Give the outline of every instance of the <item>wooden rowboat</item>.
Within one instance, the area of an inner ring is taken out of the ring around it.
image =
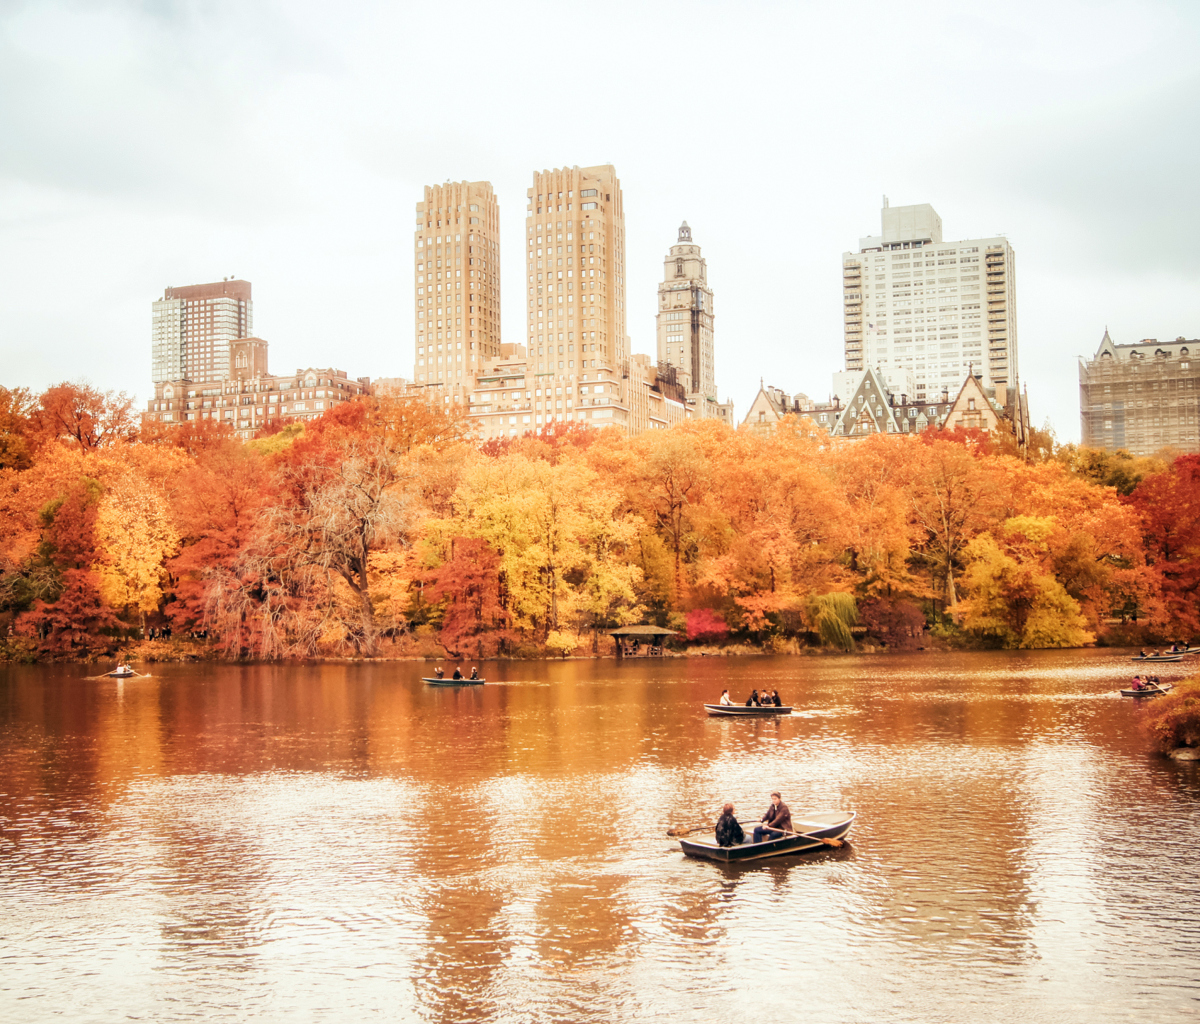
[[[117,678],[131,678],[137,675],[128,665],[120,665],[111,672],[103,674],[108,677]]]
[[[1124,689],[1120,691],[1123,696],[1138,698],[1147,697],[1167,693],[1173,688],[1173,684],[1167,683],[1165,684],[1155,684],[1140,690]]]
[[[793,825],[801,832],[753,843],[750,828],[743,843],[729,847],[720,847],[712,837],[700,839],[684,838],[679,839],[682,851],[687,856],[727,863],[747,861],[808,852],[830,848],[821,839],[842,839],[850,830],[856,816],[854,812],[826,811],[804,814],[800,819],[793,819]]]
[[[739,704],[728,705],[716,704],[705,704],[704,706],[708,714],[712,716],[747,717],[759,717],[792,714],[793,707],[788,705],[778,706],[769,705],[759,706],[747,706]]]
[[[1174,654],[1151,656],[1133,656],[1130,661],[1139,662],[1177,662],[1182,660],[1185,655],[1183,652]]]
[[[436,686],[458,686],[483,685],[487,680],[480,678],[474,679],[464,678],[460,679],[429,677],[422,677],[422,681],[429,685]]]

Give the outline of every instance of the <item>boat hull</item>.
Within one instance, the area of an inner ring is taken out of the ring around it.
[[[1140,690],[1124,689],[1120,691],[1122,695],[1135,698],[1143,698],[1167,693],[1173,688],[1172,684],[1167,684]]]
[[[679,840],[682,851],[686,856],[726,863],[735,863],[811,852],[830,847],[821,839],[842,839],[848,834],[856,817],[855,813],[832,811],[807,814],[793,823],[798,828],[804,829],[803,833],[783,837],[754,844],[748,828],[745,842],[731,847],[719,847],[713,838],[701,840],[685,838]]]
[[[1153,663],[1176,662],[1181,661],[1185,655],[1183,654],[1173,654],[1175,655],[1140,657],[1132,657],[1130,661],[1142,663]]]
[[[792,713],[793,706],[758,706],[707,704],[703,705],[710,716],[740,717],[763,717],[779,715],[788,715]]]
[[[450,678],[422,677],[422,681],[429,685],[436,686],[463,686],[482,685],[487,681],[483,679],[461,679],[457,680]]]

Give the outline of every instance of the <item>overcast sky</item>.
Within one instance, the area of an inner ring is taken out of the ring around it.
[[[1006,233],[1017,254],[1019,366],[1037,424],[1049,419],[1062,441],[1079,439],[1076,356],[1094,353],[1106,325],[1117,342],[1199,336],[1200,3],[752,3],[367,3],[0,0],[0,383],[40,389],[66,378],[149,396],[151,303],[165,287],[238,276],[253,282],[255,333],[269,340],[273,371],[333,364],[355,376],[413,375],[412,228],[423,185],[451,179],[491,180],[501,202],[503,340],[523,342],[523,197],[535,168],[614,163],[625,194],[632,351],[653,352],[656,289],[665,252],[686,218],[706,258],[715,295],[717,384],[743,417],[762,377],[769,384],[823,399],[842,360],[840,255],[877,230],[882,195],[895,205],[931,202],[942,217],[946,240]]]

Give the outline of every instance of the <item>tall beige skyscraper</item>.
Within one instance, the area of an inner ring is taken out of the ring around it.
[[[414,240],[415,348],[414,380],[420,385],[462,383],[480,369],[484,361],[500,354],[500,268],[498,203],[490,183],[462,181],[424,188],[424,201],[416,204],[416,228]]]
[[[250,281],[228,279],[221,282],[188,286],[166,288],[161,299],[152,303],[152,381],[156,383],[184,380],[199,382],[219,381],[225,377],[230,365],[230,343],[253,334],[253,312]]]
[[[607,366],[622,375],[629,359],[626,332],[625,241],[622,192],[612,165],[582,168],[577,166],[535,173],[527,197],[527,282],[529,363],[536,373],[562,373]]]
[[[983,379],[983,387],[1018,385],[1015,255],[1007,239],[1001,236],[944,243],[941,218],[929,204],[890,208],[885,197],[882,213],[882,235],[860,238],[860,252],[843,254],[845,370],[879,369],[889,378],[911,370],[919,400],[932,400],[945,389],[955,394],[971,366]]]
[[[679,230],[677,243],[671,247],[664,261],[664,276],[659,288],[657,322],[657,361],[676,367],[678,381],[687,392],[715,401],[717,397],[714,360],[713,315],[713,293],[707,282],[707,267],[698,245],[694,244],[688,223],[684,221]]]

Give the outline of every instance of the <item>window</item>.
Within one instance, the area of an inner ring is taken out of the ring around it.
[[[582,209],[589,210],[596,209],[598,204],[594,202],[589,203],[582,203]]]
[[[588,197],[597,195],[597,189],[584,189],[586,190],[581,190],[580,195],[582,197]]]

